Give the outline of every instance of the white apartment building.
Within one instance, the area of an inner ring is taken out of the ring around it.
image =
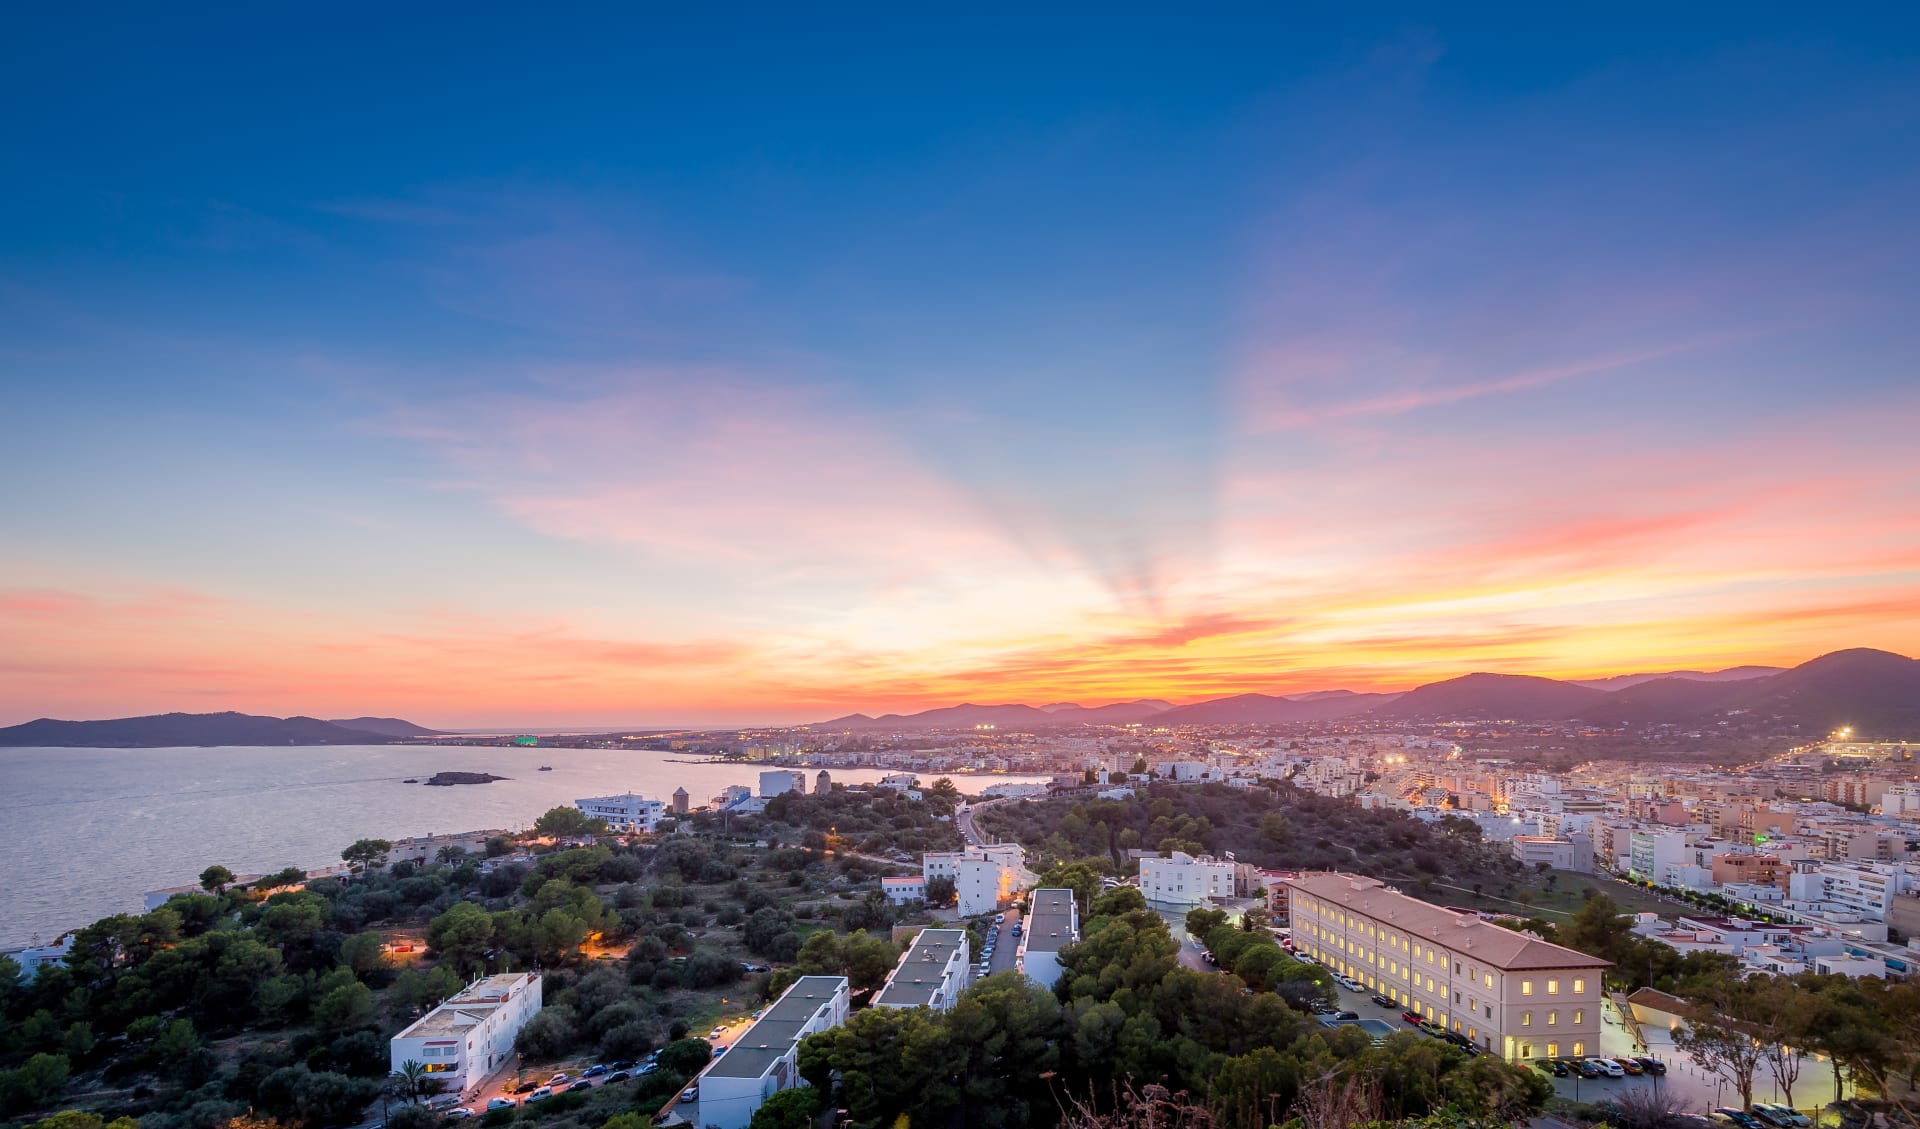
[[[924,877],[908,876],[890,877],[881,877],[881,889],[891,903],[897,906],[925,900],[926,892],[926,881]]]
[[[1050,989],[1056,985],[1064,970],[1059,959],[1060,951],[1079,940],[1077,904],[1071,889],[1035,889],[1026,915],[1016,958],[1016,966],[1025,976]]]
[[[1584,839],[1577,841],[1546,836],[1518,835],[1511,840],[1511,855],[1514,860],[1526,866],[1546,865],[1557,870],[1588,872],[1592,870],[1592,844]]]
[[[983,846],[971,846],[959,852],[928,852],[923,857],[923,878],[929,881],[936,877],[948,877],[954,882],[957,893],[957,906],[960,916],[972,916],[993,912],[1007,904],[1019,893],[1037,881],[1037,876],[1024,867],[1025,851],[1019,844],[995,844]]]
[[[767,770],[759,773],[759,796],[764,799],[790,792],[805,795],[807,788],[806,773],[796,770]]]
[[[712,1060],[696,1079],[699,1091],[697,1108],[686,1111],[695,1125],[723,1129],[746,1129],[759,1106],[776,1092],[804,1084],[797,1069],[798,1047],[804,1037],[845,1024],[851,999],[847,977],[802,976],[746,1030],[724,1056]]]
[[[1140,859],[1139,886],[1147,901],[1151,904],[1173,906],[1197,906],[1212,898],[1232,898],[1235,892],[1235,864],[1208,856],[1197,858],[1175,850],[1169,858],[1145,857]]]
[[[971,981],[971,948],[967,929],[927,929],[921,931],[872,1001],[872,1006],[899,1007],[926,1006],[938,1012],[950,1009]]]
[[[1664,885],[1676,882],[1672,871],[1693,861],[1687,855],[1687,832],[1683,830],[1642,828],[1636,828],[1630,831],[1628,873],[1633,877]]]
[[[492,975],[473,982],[390,1040],[390,1069],[400,1071],[409,1060],[421,1063],[430,1078],[443,1084],[446,1091],[461,1092],[475,1086],[513,1055],[516,1034],[541,1007],[541,979],[534,972]]]
[[[576,800],[576,808],[588,817],[604,820],[612,831],[619,833],[653,832],[666,808],[664,802],[633,793]]]
[[[1797,902],[1816,903],[1826,909],[1855,914],[1868,921],[1884,922],[1905,875],[1905,868],[1897,865],[1828,862],[1811,871],[1795,872],[1789,876],[1788,897]]]
[[[1920,818],[1920,784],[1904,783],[1889,786],[1883,795],[1880,804],[1880,809],[1883,815],[1911,818]]]
[[[1376,879],[1335,872],[1302,875],[1288,881],[1292,934],[1296,948],[1392,999],[1406,1009],[1465,1036],[1476,1045],[1509,1061],[1583,1056],[1600,1050],[1602,975],[1609,962],[1483,921],[1476,914],[1452,911],[1402,894]]]

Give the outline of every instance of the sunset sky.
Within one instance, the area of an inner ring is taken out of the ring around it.
[[[0,390],[0,722],[176,711],[399,715],[434,726],[791,722],[967,701],[1056,701],[1402,687],[1478,669],[1568,676],[1798,661],[1844,646],[1920,653],[1920,45],[1912,5],[1816,26],[1736,8],[1610,9],[1592,26],[1530,5],[1472,20],[1275,15],[1277,8],[727,6],[710,21],[684,10],[568,7],[568,27],[456,5],[234,7],[215,20],[150,5],[110,18],[56,5],[15,8],[0,42]]]

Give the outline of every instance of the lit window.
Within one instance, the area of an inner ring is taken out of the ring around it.
[[[1580,1008],[1573,1011],[1572,1023],[1576,1025],[1583,1023],[1584,1012]]]
[[[1532,1024],[1533,1013],[1529,1011],[1524,1011],[1521,1016],[1521,1026],[1528,1027]]]
[[[1585,984],[1584,979],[1579,978],[1575,978],[1572,983],[1572,990],[1573,994],[1578,995],[1583,994],[1585,990]]]
[[[1486,988],[1491,989],[1494,987],[1494,979],[1492,973],[1485,973],[1484,982]]]
[[[1557,1011],[1550,1011],[1547,1013],[1547,1017],[1546,1021],[1549,1026],[1557,1025]]]
[[[1584,1056],[1584,1043],[1580,1041],[1575,1041],[1572,1046],[1572,1056],[1577,1058]]]
[[[1533,993],[1533,982],[1530,980],[1522,980],[1522,996],[1531,996]]]
[[[1557,995],[1559,992],[1559,981],[1556,979],[1548,979],[1546,990],[1548,995]]]

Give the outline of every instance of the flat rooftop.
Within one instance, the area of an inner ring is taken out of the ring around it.
[[[710,1065],[704,1073],[709,1076],[748,1079],[759,1078],[800,1040],[802,1028],[848,983],[845,977],[815,975],[801,977],[740,1037],[726,1055]]]
[[[872,1001],[875,1006],[910,1007],[928,1005],[945,980],[945,973],[955,953],[963,951],[967,944],[967,930],[927,928],[921,932],[889,977],[881,992]]]
[[[1023,923],[1025,949],[1030,952],[1056,952],[1075,941],[1073,933],[1074,914],[1073,891],[1065,889],[1039,889],[1034,892],[1029,913]]]
[[[1388,925],[1408,935],[1475,958],[1480,962],[1505,971],[1604,968],[1611,962],[1483,921],[1473,913],[1452,910],[1417,899],[1387,887],[1382,880],[1339,872],[1306,874],[1287,883],[1292,889]]]
[[[519,991],[530,990],[534,979],[529,973],[507,973],[491,975],[475,982],[448,999],[403,1031],[398,1038],[419,1038],[450,1037],[482,1022],[495,1010]]]

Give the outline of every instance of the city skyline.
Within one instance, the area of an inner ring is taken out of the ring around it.
[[[136,11],[77,42],[58,12],[29,12],[0,54],[0,91],[24,106],[0,236],[0,366],[15,427],[1,453],[0,722],[224,709],[330,717],[395,713],[432,726],[785,723],[970,702],[1102,701],[1405,688],[1477,670],[1568,677],[1798,663],[1840,647],[1920,653],[1920,327],[1913,324],[1920,102],[1908,15],[1665,14],[1656,44],[1631,25],[1572,29],[1491,14],[1436,22],[1283,19],[1250,11],[1208,29],[1026,12],[1017,43],[988,21],[928,32],[903,13],[775,14],[744,40],[695,14],[608,16],[595,28],[525,28],[482,12],[449,26],[420,11],[383,14],[387,35],[254,10],[207,29]]]

